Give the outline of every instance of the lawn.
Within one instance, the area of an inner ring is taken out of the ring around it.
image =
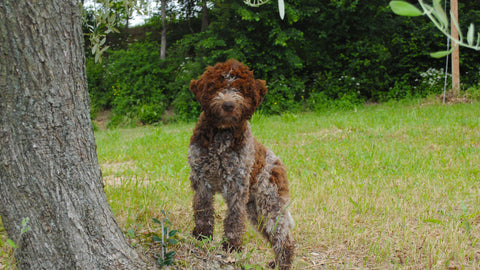
[[[293,233],[298,245],[294,269],[480,269],[480,109],[479,103],[442,105],[435,101],[378,104],[363,107],[353,111],[291,114],[279,116],[264,116],[256,113],[251,122],[254,135],[281,158],[287,167],[292,199],[291,212],[296,224]],[[220,196],[215,200],[218,209],[216,235],[212,242],[198,242],[189,235],[193,227],[191,204],[192,194],[188,178],[187,154],[189,139],[195,123],[139,127],[128,129],[102,130],[96,132],[98,156],[105,183],[105,190],[118,221],[132,243],[151,252],[157,248],[150,242],[153,234],[161,234],[160,226],[153,222],[151,218],[164,219],[163,210],[171,223],[170,229],[180,230],[176,236],[180,243],[169,247],[177,252],[174,269],[192,269],[205,267],[223,269],[264,269],[273,256],[268,244],[251,229],[246,233],[244,250],[239,254],[226,254],[221,250],[222,220],[225,206]],[[0,252],[5,252],[5,245]]]

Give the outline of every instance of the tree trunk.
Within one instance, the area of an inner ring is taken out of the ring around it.
[[[127,242],[115,220],[107,201],[103,188],[89,112],[89,98],[86,85],[85,64],[80,13],[80,4],[78,0],[56,0],[34,1],[1,0],[0,5],[0,124],[0,214],[8,236],[19,246],[15,253],[18,269],[146,269],[150,263],[144,260]],[[22,235],[19,228],[24,218],[29,218],[29,230]]]
[[[208,18],[208,13],[207,2],[206,0],[202,0],[202,17],[201,32],[207,31],[206,30],[207,28],[209,23]]]
[[[166,0],[161,0],[161,17],[162,23],[161,42],[161,47],[160,56],[162,60],[165,60],[166,58],[166,14],[166,7],[167,3]]]

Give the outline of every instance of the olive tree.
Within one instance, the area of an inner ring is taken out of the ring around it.
[[[79,0],[58,0],[28,1],[2,0],[0,4],[0,204],[0,213],[7,235],[16,245],[15,257],[18,269],[148,269],[152,264],[136,252],[127,242],[112,213],[103,189],[103,184],[96,153],[96,147],[90,118],[89,97],[86,83],[84,49],[81,25]],[[26,220],[28,220],[28,230],[25,230]]]

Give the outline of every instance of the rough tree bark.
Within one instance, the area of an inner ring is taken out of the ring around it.
[[[18,269],[146,269],[151,263],[143,259],[127,242],[115,220],[107,201],[103,188],[89,112],[89,98],[86,85],[85,66],[79,0],[55,0],[33,1],[1,0],[0,5],[0,214],[7,234],[19,247],[15,252]],[[21,236],[19,229],[22,219],[28,218],[31,229]]]

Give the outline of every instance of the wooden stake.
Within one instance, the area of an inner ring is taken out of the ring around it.
[[[455,96],[459,96],[460,86],[460,66],[459,62],[460,58],[459,50],[459,46],[452,41],[452,47],[455,48],[452,54],[452,92]],[[454,19],[458,22],[458,0],[450,0],[451,8],[452,19],[451,26],[451,33],[453,38],[458,40],[458,30],[455,26]]]

